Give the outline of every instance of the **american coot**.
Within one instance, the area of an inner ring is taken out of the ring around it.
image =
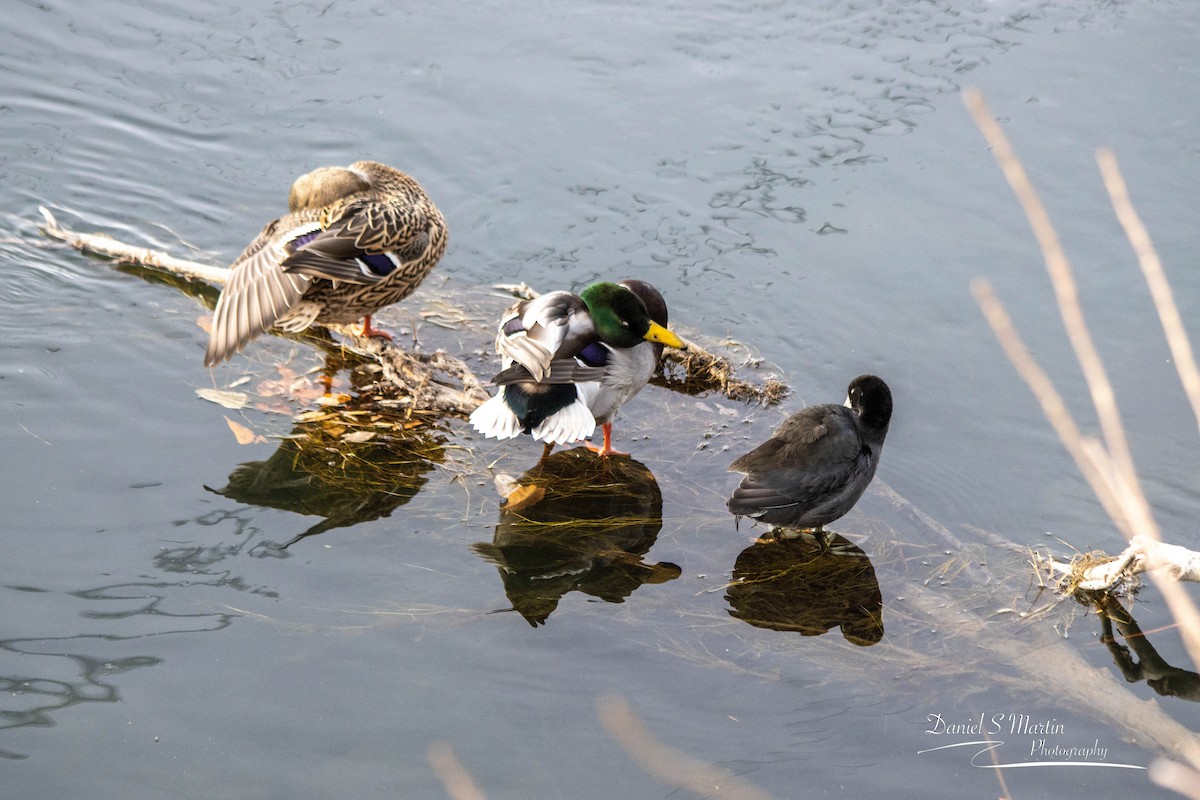
[[[500,387],[496,395],[473,412],[469,420],[485,436],[505,439],[528,433],[548,446],[579,441],[593,435],[597,424],[603,425],[603,446],[596,450],[601,455],[619,454],[611,446],[611,423],[618,409],[641,390],[655,370],[662,346],[683,347],[683,342],[667,328],[667,307],[659,291],[645,281],[627,280],[620,283],[604,282],[593,284],[577,295],[564,291],[551,292],[512,306],[501,319],[495,347],[503,359],[504,370],[492,379]]]
[[[404,173],[378,162],[360,161],[347,167],[321,167],[296,179],[289,196],[289,213],[268,224],[231,266],[231,277],[221,293],[215,310],[205,364],[212,367],[238,351],[252,339],[273,326],[296,333],[314,324],[349,324],[364,318],[363,335],[384,334],[371,328],[371,314],[410,295],[444,254],[448,236],[444,217],[415,180]]]
[[[858,501],[875,474],[892,413],[892,397],[889,387],[879,377],[864,375],[851,381],[845,405],[825,404],[807,408],[787,418],[764,444],[733,462],[729,470],[745,474],[726,506],[737,517],[747,516],[779,528],[818,529],[846,514]]]

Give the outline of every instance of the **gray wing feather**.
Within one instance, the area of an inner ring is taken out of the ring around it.
[[[543,381],[550,373],[552,361],[573,358],[590,341],[594,339],[594,328],[582,300],[574,294],[557,290],[518,304],[510,308],[501,321],[496,343],[497,352],[510,364],[514,362],[524,367],[536,381]]]
[[[305,275],[284,274],[278,266],[285,253],[280,240],[271,235],[275,229],[273,224],[263,232],[231,267],[229,281],[222,291],[215,310],[205,361],[206,366],[214,366],[238,351],[254,337],[267,330],[299,302],[310,282]]]
[[[602,380],[607,372],[605,367],[591,367],[580,364],[576,359],[559,359],[550,362],[548,372],[537,382],[545,384],[567,384]],[[493,385],[503,385],[536,380],[530,371],[521,364],[515,364],[492,377]]]

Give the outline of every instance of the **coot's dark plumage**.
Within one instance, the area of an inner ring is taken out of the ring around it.
[[[846,514],[862,495],[875,473],[892,413],[892,394],[883,379],[865,374],[851,381],[845,406],[826,404],[807,408],[787,418],[764,444],[733,462],[729,469],[745,475],[726,506],[737,517],[747,516],[780,528],[819,529]]]

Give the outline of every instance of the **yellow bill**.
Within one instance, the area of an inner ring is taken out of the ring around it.
[[[678,336],[668,329],[651,320],[649,330],[644,334],[643,338],[648,341],[660,343],[667,346],[677,348],[684,348],[685,344]]]

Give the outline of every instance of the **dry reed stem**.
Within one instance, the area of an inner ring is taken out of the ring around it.
[[[1200,426],[1200,371],[1197,367],[1194,354],[1162,265],[1148,233],[1133,205],[1115,156],[1110,149],[1097,150],[1097,161],[1115,212],[1135,253],[1149,288],[1180,378],[1197,420]]]
[[[1018,338],[1001,305],[986,283],[975,282],[976,295],[1003,348],[1040,401],[1050,420],[1115,523],[1136,544],[1139,536],[1160,543],[1159,531],[1133,468],[1112,388],[1088,332],[1069,265],[1046,212],[1005,135],[987,107],[978,89],[964,91],[964,100],[1023,207],[1041,246],[1067,332],[1088,382],[1107,445],[1082,437],[1048,377],[1039,369]],[[1193,663],[1200,665],[1200,613],[1181,586],[1153,568],[1148,572],[1180,626],[1182,638]],[[1192,746],[1186,754],[1194,765],[1200,765],[1200,748]],[[1022,365],[1012,358],[1014,353],[1022,357]],[[1119,516],[1110,510],[1115,501]]]
[[[740,777],[726,773],[707,763],[688,756],[664,744],[651,734],[622,697],[602,697],[598,702],[598,713],[605,728],[624,750],[644,771],[665,783],[686,789],[702,796],[732,800],[771,800],[770,796]]]
[[[1012,800],[1013,795],[1011,793],[1004,777],[1004,772],[999,763],[999,757],[996,747],[993,746],[989,748],[989,753],[993,766],[993,771],[998,782],[1001,791],[1000,800]],[[985,740],[990,746],[992,743],[991,736],[985,732]]]
[[[476,785],[473,779],[456,755],[452,746],[445,742],[434,742],[427,750],[427,760],[444,787],[451,800],[487,800],[486,796]]]
[[[1066,331],[1087,382],[1113,465],[1127,485],[1137,485],[1136,475],[1114,396],[1103,365],[1084,321],[1071,266],[1043,204],[999,124],[991,113],[978,89],[969,89],[964,92],[964,100],[1022,207],[1039,243],[1051,280]]]
[[[1200,774],[1184,765],[1165,759],[1160,758],[1151,765],[1149,777],[1152,782],[1161,787],[1170,789],[1192,800],[1200,800]]]
[[[972,291],[996,337],[1009,360],[1033,393],[1054,430],[1097,496],[1105,510],[1127,537],[1131,538],[1135,533],[1127,524],[1116,494],[1091,457],[1085,445],[1086,437],[1081,433],[1049,376],[1041,369],[1026,347],[988,281],[977,278],[971,285]]]

